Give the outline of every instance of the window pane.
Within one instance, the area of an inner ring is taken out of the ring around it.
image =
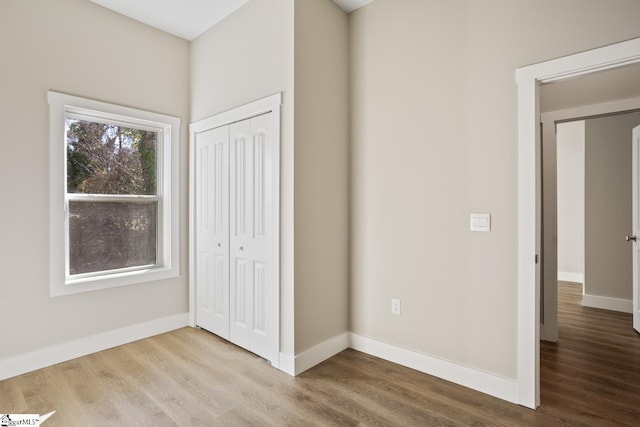
[[[157,226],[157,202],[96,202],[70,201],[69,206],[69,255],[70,275],[156,264]]]
[[[66,118],[67,170],[67,189],[68,193],[156,195],[157,167],[156,162],[157,132],[148,131],[111,124],[98,123],[70,118]]]

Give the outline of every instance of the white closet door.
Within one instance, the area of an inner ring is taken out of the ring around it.
[[[277,284],[274,278],[274,241],[274,187],[278,181],[274,165],[274,147],[271,129],[271,113],[230,125],[230,186],[231,190],[230,203],[230,340],[273,362],[278,359],[278,347],[276,326]]]
[[[195,202],[196,216],[196,247],[197,265],[196,269],[197,295],[197,325],[229,340],[229,127],[225,126],[197,134],[195,142],[196,158],[195,166],[196,192]]]

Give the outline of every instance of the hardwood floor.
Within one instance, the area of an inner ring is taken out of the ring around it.
[[[541,343],[542,408],[532,411],[353,350],[347,350],[294,379],[268,366],[266,362],[204,331],[186,328],[80,358],[0,382],[0,411],[16,413],[46,413],[54,409],[58,411],[44,426],[218,426],[247,425],[338,426],[579,426],[640,425],[640,336],[633,331],[629,315],[581,307],[579,286],[561,283],[559,294],[560,341],[556,344]]]
[[[608,425],[619,425],[640,426],[640,336],[632,327],[632,316],[628,314],[590,308],[581,306],[581,285],[559,282],[559,340],[557,344],[541,342],[541,389],[542,411],[556,417],[562,417],[583,425],[603,426]]]

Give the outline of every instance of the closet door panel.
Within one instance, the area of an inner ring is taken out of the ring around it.
[[[231,270],[230,283],[230,296],[231,318],[229,338],[235,344],[253,351],[251,344],[251,338],[253,326],[253,313],[252,309],[253,295],[253,274],[254,248],[252,244],[253,224],[253,143],[251,136],[250,120],[247,120],[230,125],[230,228],[231,232],[230,241]]]
[[[277,360],[277,320],[272,316],[277,315],[277,284],[273,277],[274,268],[273,245],[273,197],[274,173],[273,158],[274,154],[270,131],[271,115],[265,114],[230,126],[230,140],[231,220],[230,253],[232,265],[230,282],[231,294],[231,311],[230,340],[269,360]]]
[[[229,128],[226,126],[197,134],[195,143],[196,157],[195,172],[196,186],[195,216],[196,226],[196,241],[197,325],[228,340],[229,336],[229,195],[228,169],[229,159]]]
[[[278,185],[279,179],[279,171],[275,168],[277,152],[274,144],[272,132],[272,114],[266,114],[251,119],[250,128],[251,138],[253,142],[253,196],[252,215],[253,233],[251,237],[253,267],[253,296],[252,307],[253,327],[251,336],[252,346],[252,351],[270,360],[277,360],[278,354],[277,337],[279,335],[277,330],[278,287],[275,274],[277,271],[275,237],[277,219],[274,214],[277,210],[274,186]]]

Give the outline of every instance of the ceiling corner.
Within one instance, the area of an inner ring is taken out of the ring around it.
[[[346,12],[349,13],[374,1],[375,0],[331,0],[340,7]]]

